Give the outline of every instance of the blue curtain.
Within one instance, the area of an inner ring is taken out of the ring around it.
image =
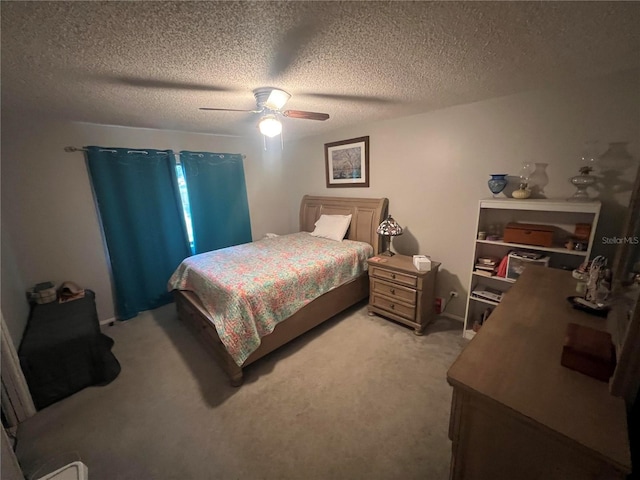
[[[173,299],[167,289],[167,281],[182,260],[190,255],[190,251],[175,172],[175,159],[172,151],[142,150],[96,147],[88,147],[87,162],[109,254],[116,300],[116,312],[119,319],[123,320],[134,317],[141,311],[156,308],[169,302]]]
[[[194,241],[194,249],[196,254],[252,241],[249,210],[246,189],[242,154],[217,154],[213,153],[180,151],[180,160],[184,170],[189,200]]]

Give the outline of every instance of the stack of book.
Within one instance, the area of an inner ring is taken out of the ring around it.
[[[500,259],[496,257],[484,256],[486,257],[478,257],[475,267],[475,273],[481,275],[490,277],[495,275],[497,267],[500,261]]]

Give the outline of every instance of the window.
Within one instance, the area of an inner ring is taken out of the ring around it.
[[[183,213],[186,225],[190,248],[192,253],[194,253],[194,242],[193,227],[191,219],[191,213],[186,182],[183,169],[181,164],[177,163],[175,166],[180,195],[182,204]]]

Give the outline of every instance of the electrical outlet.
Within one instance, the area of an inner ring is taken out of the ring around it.
[[[450,297],[453,298],[457,298],[458,296],[458,292],[453,290],[449,292]]]

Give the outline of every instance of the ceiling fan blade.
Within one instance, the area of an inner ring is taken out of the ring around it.
[[[261,111],[259,110],[251,110],[237,109],[221,108],[201,107],[200,106],[199,110],[212,111],[225,111],[238,112],[257,113],[261,113]]]
[[[275,50],[275,54],[270,67],[269,74],[271,78],[278,78],[285,74],[296,61],[300,53],[319,31],[318,26],[310,21],[305,21],[298,26],[288,31],[281,39]]]
[[[297,92],[296,96],[304,96],[322,99],[345,101],[356,102],[365,102],[381,104],[385,104],[394,103],[396,100],[389,98],[377,96],[351,95],[343,94],[315,93]]]
[[[168,80],[148,78],[141,78],[125,76],[111,76],[106,78],[108,81],[119,84],[128,86],[152,88],[162,89],[185,90],[212,92],[226,92],[237,91],[237,89],[222,86],[189,82],[172,81]]]
[[[293,110],[287,110],[282,112],[283,116],[291,118],[302,119],[317,120],[324,121],[330,118],[329,114],[324,113],[312,112]]]

